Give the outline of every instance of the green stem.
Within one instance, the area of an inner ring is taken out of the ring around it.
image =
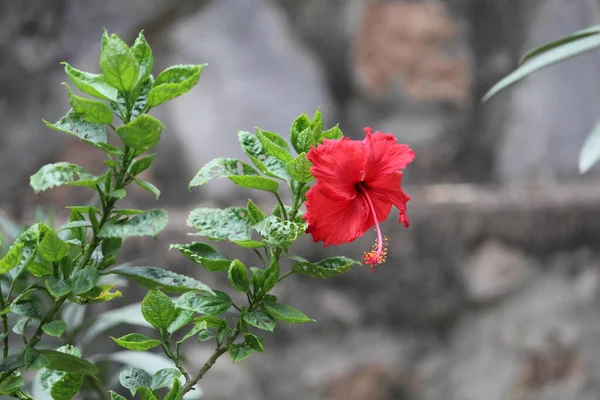
[[[275,193],[274,193],[276,197],[282,211],[282,214],[285,220],[289,220],[285,206],[282,201],[280,197],[276,191]]]
[[[264,259],[260,253],[257,249],[253,249],[254,251],[257,255],[261,262],[266,269],[267,265]]]
[[[102,384],[99,379],[88,377],[87,380],[91,385],[92,389],[98,394],[100,399],[105,400],[110,400],[110,396],[108,394],[106,389]]]
[[[186,370],[183,367],[178,356],[178,355],[173,354],[172,348],[172,344],[170,339],[167,339],[165,343],[161,343],[161,347],[166,356],[173,361],[176,367],[182,374],[186,380],[186,382],[190,380],[190,377]]]
[[[8,323],[7,315],[8,314],[4,313],[1,315],[2,323],[3,345],[3,359],[7,359],[9,348],[9,339],[8,334],[9,336]],[[0,309],[4,310],[5,306],[5,301],[3,297],[1,286],[0,287]]]

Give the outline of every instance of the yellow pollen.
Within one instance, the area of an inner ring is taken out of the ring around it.
[[[364,264],[371,265],[373,274],[376,266],[386,262],[387,252],[388,238],[384,236],[382,240],[377,239],[370,252],[364,252]]]

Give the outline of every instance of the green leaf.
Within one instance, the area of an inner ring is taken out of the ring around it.
[[[55,383],[53,385],[50,393],[52,398],[55,400],[70,400],[74,398],[80,390],[84,380],[84,375],[78,374],[72,373],[74,374],[65,374]]]
[[[126,398],[112,391],[109,391],[110,397],[111,400],[127,400]]]
[[[266,242],[274,246],[286,248],[293,242],[302,236],[307,228],[307,224],[303,223],[288,221],[272,215],[255,225],[254,228],[263,238]]]
[[[93,377],[98,373],[98,368],[89,362],[76,356],[59,351],[47,350],[41,350],[41,353],[45,355],[50,361],[47,367],[48,369],[70,373],[81,374]]]
[[[67,254],[70,248],[69,244],[68,244],[58,237],[58,236],[53,230],[49,230],[44,236],[38,247],[38,251],[41,257],[50,262],[54,262],[62,260]]]
[[[12,375],[5,379],[0,385],[0,394],[4,394],[6,395],[14,393],[20,387],[24,386],[24,381],[21,375],[20,374],[16,375]]]
[[[187,221],[188,226],[198,229],[198,234],[214,240],[250,240],[252,233],[252,224],[248,212],[245,208],[235,207],[225,209],[209,208],[199,208],[191,211]]]
[[[232,344],[229,349],[228,353],[233,362],[236,363],[244,360],[250,356],[253,351],[251,347],[244,344]]]
[[[152,71],[154,64],[154,59],[151,48],[147,42],[142,32],[140,32],[134,43],[135,44],[131,47],[131,51],[138,62],[139,66],[139,74],[137,79],[137,83],[140,84],[145,81],[150,75]]]
[[[245,333],[244,335],[246,344],[252,348],[254,350],[260,352],[264,352],[264,347],[261,340],[256,335],[249,333]]]
[[[257,136],[265,151],[269,154],[284,162],[288,162],[292,160],[288,144],[278,135],[274,133],[257,129]]]
[[[150,91],[148,95],[148,107],[150,108],[171,100],[189,91],[196,85],[199,80],[202,69],[207,65],[205,63],[200,65],[176,65],[168,68],[159,74],[155,81],[154,86]]]
[[[113,34],[108,39],[102,49],[100,60],[100,67],[106,82],[123,93],[129,93],[136,83],[139,75],[140,66],[137,60],[128,47],[117,35]]]
[[[308,152],[311,148],[311,146],[316,146],[317,142],[313,133],[310,128],[307,128],[300,132],[292,131],[290,139],[294,148],[299,154]]]
[[[129,123],[116,128],[117,133],[126,145],[140,152],[146,151],[155,146],[159,142],[164,126],[159,120],[147,114],[143,114]]]
[[[268,293],[279,281],[280,269],[278,261],[276,259],[272,259],[268,268],[264,272],[263,277],[262,275],[263,283],[262,287],[264,293]]]
[[[23,335],[28,325],[32,322],[32,318],[30,318],[26,317],[21,319],[15,324],[13,325],[12,330],[15,334],[19,335]]]
[[[218,328],[223,322],[223,320],[219,318],[212,316],[208,315],[205,315],[194,318],[194,323],[198,325],[199,324],[203,324],[201,323],[206,322],[208,328]]]
[[[174,378],[172,388],[163,400],[183,400],[183,395],[181,389],[181,384],[179,380]]]
[[[0,261],[0,274],[3,274],[11,270],[17,266],[20,262],[22,260],[23,256],[24,243],[16,243],[12,245],[12,246],[4,257]]]
[[[101,249],[102,253],[105,258],[111,257],[117,255],[122,245],[122,238],[106,238],[102,240]]]
[[[148,155],[133,161],[133,162],[130,166],[128,171],[130,175],[135,176],[139,175],[139,174],[148,169],[151,165],[156,155],[155,153]]]
[[[208,329],[208,325],[206,321],[202,321],[200,322],[195,324],[193,328],[180,340],[176,343],[182,343],[186,340],[193,336],[194,336],[200,332],[200,331]]]
[[[160,340],[152,339],[144,335],[135,333],[131,333],[123,336],[119,338],[110,337],[115,343],[121,347],[125,348],[129,350],[140,351],[144,351],[160,346],[161,343]]]
[[[579,156],[579,170],[580,174],[587,172],[593,165],[597,163],[600,158],[600,119],[594,127],[591,132],[585,140],[581,149]]]
[[[141,400],[160,400],[157,396],[150,388],[144,387],[140,387],[137,391],[139,395]]]
[[[260,311],[254,311],[248,313],[244,315],[243,320],[249,324],[257,328],[271,332],[273,332],[275,328],[276,323],[275,319],[268,314]]]
[[[38,278],[40,278],[53,275],[54,271],[51,265],[35,262],[29,262],[26,266],[27,270],[33,275]]]
[[[76,113],[80,115],[83,120],[93,123],[106,124],[111,124],[113,120],[113,114],[109,107],[101,101],[93,100],[88,99],[75,95],[67,84],[64,84],[68,91],[68,98],[72,108]]]
[[[317,110],[313,116],[312,121],[310,125],[310,128],[314,136],[315,140],[319,140],[323,131],[324,122],[322,114],[319,108]]]
[[[85,240],[86,235],[87,231],[87,227],[92,225],[87,221],[85,219],[81,213],[76,211],[71,211],[70,219],[70,223],[78,222],[79,226],[70,227],[71,232],[73,236],[81,242]],[[64,226],[61,228],[65,229]]]
[[[288,175],[285,169],[285,163],[277,158],[271,155],[266,151],[256,135],[245,131],[238,131],[238,138],[243,151],[247,154],[258,169],[262,172],[270,176],[284,180],[287,180]]]
[[[235,184],[240,187],[256,189],[261,190],[268,191],[272,193],[277,193],[279,183],[271,179],[263,177],[257,176],[230,176],[229,179]]]
[[[300,155],[290,162],[286,163],[286,169],[291,177],[297,181],[303,183],[308,183],[314,179],[311,172],[312,163],[306,158],[306,153],[302,152]]]
[[[357,261],[344,257],[333,257],[314,263],[304,260],[297,261],[292,266],[292,273],[307,275],[312,277],[325,279],[339,275],[350,270],[353,265],[361,265],[361,263]]]
[[[264,270],[259,268],[253,267],[251,267],[252,275],[252,282],[255,292],[257,292],[262,289],[263,285],[264,282],[263,277]]]
[[[264,309],[271,315],[276,318],[284,322],[289,323],[299,323],[314,322],[314,320],[309,318],[302,312],[288,305],[277,303],[265,301],[264,300],[263,305]]]
[[[207,295],[203,293],[194,291],[190,291],[183,294],[176,302],[177,307],[194,311],[198,313],[214,316],[219,316],[228,310],[232,304],[232,300],[225,292],[215,291],[215,295]]]
[[[194,312],[189,310],[179,309],[178,307],[177,312],[177,316],[173,322],[170,325],[167,330],[168,332],[172,334],[176,332],[188,324],[192,320],[194,316]]]
[[[159,289],[171,293],[183,293],[192,290],[196,290],[203,291],[210,294],[214,293],[210,288],[201,282],[193,278],[173,272],[154,267],[137,267],[125,267],[109,271],[109,273],[124,276],[137,282],[146,288],[155,289]]]
[[[231,264],[228,271],[228,278],[231,285],[236,291],[245,293],[249,291],[250,285],[249,275],[245,265],[240,261],[236,259]]]
[[[67,114],[54,124],[44,120],[45,125],[52,129],[78,137],[82,141],[101,149],[107,153],[117,155],[122,154],[122,150],[118,147],[112,146],[106,143],[107,139],[107,135],[105,125],[93,123],[86,121],[78,114],[71,109]]]
[[[135,183],[140,187],[145,190],[154,194],[157,200],[160,196],[161,192],[160,191],[156,186],[149,182],[134,178]]]
[[[126,197],[127,193],[124,189],[118,189],[108,193],[108,197],[122,200],[123,199]]]
[[[0,361],[0,372],[3,373],[7,372],[21,368],[25,366],[25,361],[23,352],[18,354],[12,354]]]
[[[93,268],[84,268],[84,269],[77,271],[71,278],[73,290],[72,291],[73,294],[82,294],[87,292],[91,290],[98,283],[99,279],[99,275],[97,270]]]
[[[336,125],[330,129],[323,132],[319,141],[321,143],[324,139],[337,140],[341,139],[343,136],[343,134],[338,125]]]
[[[68,206],[64,208],[66,208],[72,211],[77,212],[84,214],[87,214],[91,212],[93,213],[100,214],[100,210],[95,207],[89,206]]]
[[[18,276],[26,265],[35,257],[37,248],[41,239],[42,239],[46,232],[52,230],[44,224],[40,222],[35,224],[26,230],[14,241],[13,246],[17,246],[20,242],[23,244],[23,251],[21,259],[17,265],[17,266],[10,270],[10,274],[14,278]]]
[[[144,298],[142,302],[141,309],[143,315],[147,322],[160,331],[162,336],[166,332],[170,324],[174,321],[177,316],[177,311],[173,302],[169,297],[159,290],[151,290]]]
[[[247,205],[247,209],[251,219],[254,224],[255,224],[261,221],[266,218],[267,218],[267,216],[253,201],[249,199]]]
[[[42,326],[43,331],[47,334],[51,336],[58,337],[60,337],[65,330],[66,328],[66,324],[64,321],[60,320],[56,320],[47,323]]]
[[[48,358],[44,355],[39,352],[39,350],[30,347],[26,347],[24,358],[25,360],[25,366],[26,370],[38,370],[46,367],[50,362]]]
[[[236,159],[232,158],[217,158],[209,162],[203,166],[189,184],[188,189],[192,187],[204,185],[212,179],[223,178],[230,178],[233,176],[241,176],[245,175],[258,176],[259,172],[251,166]]]
[[[58,162],[60,163],[48,164],[44,166],[30,178],[30,185],[37,194],[48,189],[62,185],[77,186],[85,186],[95,188],[101,179],[91,174],[83,168],[77,165],[66,162]]]
[[[168,217],[166,211],[158,209],[153,209],[137,215],[127,221],[121,223],[107,222],[101,229],[98,235],[103,238],[112,237],[121,237],[121,238],[133,236],[156,236],[160,231],[166,227],[168,221]]]
[[[304,113],[303,114],[297,117],[292,124],[292,125],[290,129],[290,135],[291,137],[294,132],[297,134],[304,131],[308,129],[310,129],[311,123],[311,121],[309,117]],[[294,141],[295,140],[292,140],[292,145]]]
[[[600,47],[600,35],[594,35],[577,39],[566,43],[558,47],[554,47],[549,50],[542,53],[529,60],[496,84],[486,93],[482,100],[484,102],[488,100],[497,93],[507,87],[516,82],[537,71],[550,66],[561,61],[572,57],[577,56]]]
[[[54,298],[58,298],[66,295],[70,293],[72,287],[71,283],[67,280],[63,280],[55,277],[51,277],[46,280],[46,286],[49,292]]]
[[[124,369],[119,376],[119,381],[122,386],[130,390],[133,397],[136,393],[140,388],[146,388],[150,387],[152,380],[151,376],[145,371],[141,369],[137,368],[130,367]]]
[[[152,377],[152,382],[150,388],[153,390],[157,390],[163,388],[168,387],[172,385],[174,381],[178,381],[182,376],[181,372],[174,368],[165,368],[167,369],[162,369],[156,372]]]
[[[198,335],[198,341],[202,342],[215,339],[217,336],[216,332],[212,332],[208,330],[203,330],[205,331],[200,331]]]
[[[12,305],[10,311],[16,314],[28,317],[39,320],[43,319],[45,315],[45,311],[39,302],[34,299],[26,300],[20,301]]]
[[[553,41],[549,42],[530,51],[525,54],[521,59],[519,63],[522,64],[532,58],[548,51],[555,48],[563,45],[586,37],[595,35],[600,33],[600,26],[594,26],[589,28],[575,32],[569,35]]]
[[[83,92],[98,98],[111,101],[116,101],[117,97],[118,91],[107,83],[101,74],[94,74],[82,71],[70,66],[67,62],[63,62],[65,67],[65,71],[75,86]]]
[[[262,242],[251,240],[234,240],[231,242],[243,248],[248,248],[253,249],[265,247],[265,246]]]
[[[226,259],[224,256],[211,246],[200,242],[193,242],[189,244],[174,244],[170,246],[170,249],[178,249],[181,253],[194,262],[201,265],[210,272],[227,272],[232,261]]]

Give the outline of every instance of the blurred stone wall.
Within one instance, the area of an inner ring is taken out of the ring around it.
[[[171,210],[171,224],[157,241],[131,241],[121,261],[140,258],[197,276],[208,284],[227,286],[226,278],[205,274],[168,249],[168,243],[189,241],[183,223],[187,210],[202,203],[239,204],[250,194],[222,181],[189,194],[186,183],[204,163],[217,156],[241,156],[235,132],[258,127],[286,134],[294,117],[302,112],[311,114],[320,106],[328,126],[338,122],[348,137],[361,138],[364,125],[392,132],[416,150],[417,158],[406,174],[411,229],[400,228],[391,217],[384,227],[390,239],[389,262],[372,275],[364,268],[327,282],[300,278],[287,281],[277,294],[318,320],[318,324],[279,330],[265,341],[268,351],[236,366],[222,359],[203,383],[207,399],[447,400],[544,399],[597,399],[600,395],[600,353],[598,349],[600,265],[597,249],[600,242],[600,192],[596,189],[597,172],[578,178],[576,171],[578,148],[600,114],[599,52],[591,53],[545,70],[482,105],[479,98],[499,79],[516,67],[522,52],[555,37],[598,23],[598,3],[594,0],[290,0],[148,1],[4,0],[0,8],[0,209],[27,222],[35,205],[55,206],[87,201],[92,192],[57,190],[36,198],[27,187],[28,176],[47,161],[70,160],[97,171],[102,165],[102,155],[43,127],[39,119],[58,120],[68,107],[60,83],[65,78],[58,61],[65,60],[78,68],[96,71],[102,26],[130,40],[143,27],[157,57],[157,70],[176,63],[209,63],[194,91],[156,111],[168,125],[149,179],[163,190],[159,205]],[[304,239],[297,251],[314,260],[339,252],[359,258],[373,237],[335,249],[321,249]],[[132,191],[126,200],[139,207],[157,206],[146,193]],[[189,357],[188,363],[198,365],[211,349],[200,346]]]

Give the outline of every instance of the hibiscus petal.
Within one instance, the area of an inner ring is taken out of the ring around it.
[[[368,148],[369,154],[365,172],[365,182],[374,179],[380,176],[389,174],[405,168],[415,157],[413,150],[407,144],[398,144],[396,138],[391,134],[385,134],[382,132],[376,132],[373,134],[367,133],[364,142]]]
[[[318,183],[324,183],[328,185],[335,191],[344,196],[353,198],[357,195],[355,185],[361,181],[364,176],[368,153],[365,142],[359,141],[353,141],[348,138],[344,138],[340,140],[325,140],[318,147],[314,147],[308,152],[307,157],[313,164],[310,171]]]
[[[325,246],[334,245],[350,242],[363,235],[362,228],[370,213],[364,197],[356,194],[352,198],[339,193],[327,184],[317,183],[308,191],[306,204],[307,210],[303,217],[308,223],[307,232],[312,234],[314,242],[323,241]]]
[[[390,174],[379,176],[376,179],[363,183],[370,196],[374,204],[376,200],[382,202],[382,205],[386,201],[392,204],[399,209],[399,222],[403,224],[407,227],[409,226],[409,221],[406,212],[406,203],[411,199],[401,188],[402,172],[395,172]],[[377,218],[380,218],[379,213]]]
[[[381,193],[377,191],[371,191],[366,189],[362,189],[368,192],[367,194],[371,200],[377,217],[378,222],[384,222],[387,218],[391,210],[392,203],[388,196],[385,192]],[[372,228],[375,224],[372,214],[366,220],[361,229],[364,233],[365,232]]]

